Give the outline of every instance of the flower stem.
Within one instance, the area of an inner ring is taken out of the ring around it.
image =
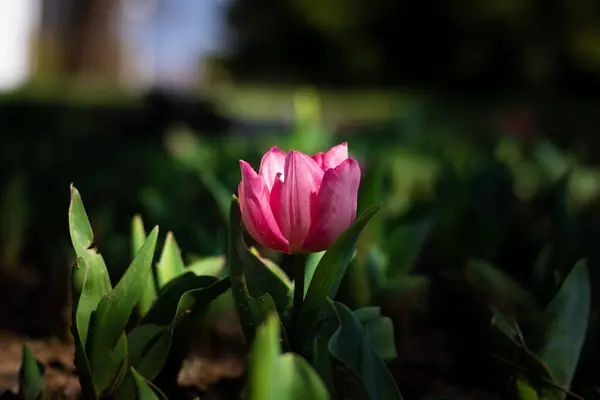
[[[294,294],[293,308],[292,315],[292,326],[295,328],[297,324],[299,315],[303,302],[304,298],[305,282],[305,267],[306,257],[300,254],[296,254],[294,257]]]

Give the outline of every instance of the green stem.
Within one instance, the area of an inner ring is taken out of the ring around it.
[[[294,296],[292,316],[292,325],[295,330],[300,312],[303,302],[304,298],[305,274],[305,264],[306,258],[302,255],[298,254],[294,256],[294,279],[295,283],[294,290]]]

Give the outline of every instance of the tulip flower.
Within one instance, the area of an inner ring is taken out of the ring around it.
[[[238,188],[242,218],[248,232],[261,245],[284,253],[317,252],[328,249],[338,236],[352,224],[356,216],[357,196],[361,172],[357,161],[348,157],[347,142],[331,148],[328,152],[310,156],[292,149],[287,153],[273,146],[262,158],[258,175],[249,163],[240,160],[242,180]]]

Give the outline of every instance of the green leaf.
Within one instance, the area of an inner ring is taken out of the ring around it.
[[[196,260],[186,267],[186,271],[190,271],[194,272],[197,276],[212,276],[220,278],[225,278],[225,257],[221,256],[212,256],[210,257],[206,257]]]
[[[591,305],[591,292],[588,272],[586,262],[582,260],[576,264],[556,295],[547,308],[545,314],[550,323],[545,335],[545,343],[539,353],[540,357],[552,372],[554,382],[564,388],[568,389],[574,376],[587,331]]]
[[[95,399],[98,395],[92,375],[88,357],[85,351],[89,330],[91,316],[101,299],[112,289],[107,269],[103,257],[92,248],[94,236],[80,195],[75,187],[71,184],[71,198],[68,215],[69,223],[69,228],[72,244],[77,256],[75,267],[72,268],[71,276],[72,302],[72,330],[75,342],[75,363],[80,379],[83,394],[86,398]]]
[[[44,375],[45,369],[44,365],[37,360],[33,355],[27,345],[23,345],[22,354],[22,364],[19,373],[19,395],[24,400],[42,400],[44,396],[45,382]]]
[[[315,253],[310,253],[307,257],[305,268],[305,297],[308,290],[310,283],[318,265],[320,261],[325,253],[325,251]]]
[[[207,276],[196,276],[192,273],[188,272],[171,282],[159,293],[159,297],[153,306],[142,320],[140,326],[147,324],[153,324],[163,326],[167,326],[176,325],[176,320],[184,314],[192,307],[196,305],[206,307],[214,299],[225,292],[230,286],[230,279],[219,280],[218,278]]]
[[[131,367],[131,373],[135,382],[137,391],[137,400],[168,400],[167,397],[154,387],[152,387],[150,382],[149,382],[135,370],[135,368]]]
[[[539,396],[538,396],[537,392],[525,378],[520,378],[522,379],[517,379],[516,384],[516,391],[518,400],[539,400]]]
[[[248,384],[249,400],[275,400],[280,393],[276,384],[279,381],[277,364],[279,356],[281,352],[280,339],[280,325],[279,320],[276,314],[269,314],[265,322],[260,325],[256,331],[256,337],[252,345],[252,353],[249,365],[249,380]]]
[[[258,327],[255,340],[252,346],[252,354],[249,369],[249,400],[277,400],[300,399],[328,400],[330,396],[323,382],[313,368],[301,357],[292,353],[281,354],[280,337],[280,321],[275,313],[270,313],[265,322]]]
[[[229,289],[230,285],[229,279],[219,280],[213,277],[203,276],[197,276],[189,272],[174,279],[161,292],[157,300],[138,326],[131,331],[127,337],[129,352],[129,363],[148,380],[153,381],[163,369],[169,357],[176,357],[172,350],[173,340],[177,337],[177,348],[184,348],[189,345],[189,339],[193,333],[191,327],[183,321],[196,320],[200,312],[204,312],[212,301]],[[176,332],[188,330],[190,332],[182,332],[176,337]]]
[[[115,377],[123,368],[123,363],[126,358],[127,344],[124,330],[135,306],[140,300],[151,268],[159,227],[155,227],[116,287],[106,296],[101,299],[91,321],[90,337],[86,349],[97,390],[101,392],[111,388],[115,383]]]
[[[369,330],[365,329],[355,314],[341,303],[334,303],[336,309],[340,318],[340,327],[331,337],[329,341],[329,349],[332,355],[359,379],[370,399],[375,400],[398,400],[402,397],[393,377],[377,353],[373,344]]]
[[[530,316],[539,316],[539,308],[536,300],[533,295],[503,271],[482,260],[469,260],[465,271],[467,280],[489,295],[494,301],[493,306],[506,315],[510,315],[516,308],[528,311]]]
[[[411,270],[419,255],[433,226],[433,217],[427,216],[411,224],[402,225],[396,228],[391,234],[388,251],[390,255],[390,259],[393,260],[393,270],[389,271],[388,275],[393,277],[406,274]]]
[[[371,338],[377,354],[383,361],[391,361],[397,357],[395,342],[393,323],[389,317],[382,317],[380,307],[364,307],[353,312],[363,326],[364,329],[367,330]]]
[[[279,357],[278,367],[281,379],[280,383],[282,387],[281,395],[286,399],[294,399],[329,400],[331,397],[325,385],[320,377],[311,365],[302,357],[294,353],[288,352]],[[279,400],[276,396],[275,400]]]
[[[162,368],[167,358],[171,346],[172,334],[172,330],[170,326],[163,326],[152,324],[143,324],[138,326],[131,332],[127,335],[129,360],[130,365],[138,370],[140,374],[150,381],[156,377]]]
[[[156,270],[158,287],[162,288],[170,281],[176,277],[184,273],[184,264],[181,256],[181,252],[172,233],[173,232],[168,232]]]
[[[270,294],[280,315],[282,315],[290,304],[292,299],[291,295],[293,286],[291,281],[285,272],[276,264],[272,261],[261,256],[255,248],[246,248],[245,243],[240,243],[238,247],[240,258],[244,263],[244,272],[246,276],[247,284],[250,295],[254,297],[259,297],[266,293]]]
[[[139,310],[142,317],[148,311],[157,297],[156,283],[154,277],[154,272],[149,273],[139,305]],[[132,258],[134,258],[137,253],[141,248],[146,240],[146,233],[141,216],[135,215],[132,221],[132,243],[131,241]]]
[[[344,232],[340,236],[326,252],[321,259],[313,275],[300,312],[298,323],[299,331],[297,337],[302,339],[304,343],[301,348],[305,347],[310,341],[323,307],[326,307],[328,298],[334,298],[353,255],[356,241],[360,233],[367,223],[382,206],[376,205],[366,211],[355,221],[353,225]]]
[[[232,293],[238,312],[243,331],[247,342],[252,344],[256,327],[265,320],[269,312],[279,310],[283,301],[283,282],[274,275],[274,279],[265,277],[257,278],[255,282],[273,283],[277,286],[271,287],[255,284],[251,296],[247,283],[248,275],[246,275],[244,260],[248,261],[253,272],[260,272],[265,274],[272,274],[270,270],[252,254],[244,242],[242,235],[242,224],[240,207],[238,198],[233,195],[231,203],[227,245],[227,267],[231,281]],[[280,306],[278,308],[270,293],[258,294],[264,288],[271,290],[276,289]],[[287,305],[288,297],[287,292],[284,300]]]

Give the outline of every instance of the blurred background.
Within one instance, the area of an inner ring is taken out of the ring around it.
[[[70,182],[79,188],[95,231],[96,242],[116,281],[130,261],[130,227],[133,214],[140,213],[148,227],[158,224],[163,235],[173,230],[186,260],[222,254],[229,201],[239,182],[239,158],[258,166],[262,155],[272,145],[315,153],[345,140],[363,169],[360,209],[383,200],[385,206],[358,242],[363,251],[350,270],[341,296],[354,307],[378,303],[397,320],[399,386],[410,400],[438,387],[503,388],[491,379],[488,305],[523,316],[523,298],[513,291],[491,290],[463,268],[473,259],[483,260],[532,294],[536,307],[545,308],[576,261],[587,257],[593,288],[600,289],[598,269],[600,154],[600,3],[590,0],[278,0],[0,0],[0,300],[0,327],[31,337],[64,336],[69,316],[68,275],[73,262],[67,225]],[[588,396],[598,396],[600,364],[594,353],[599,347],[597,298],[593,300],[590,328],[572,389]]]

